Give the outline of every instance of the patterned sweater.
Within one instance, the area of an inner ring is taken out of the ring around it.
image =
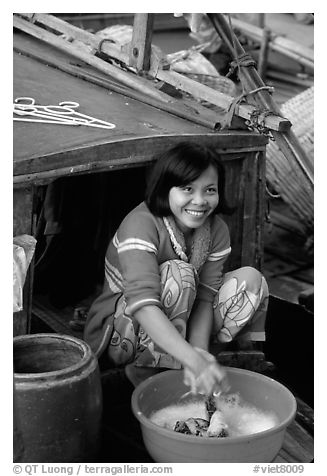
[[[180,234],[176,236],[167,219],[154,216],[149,210],[144,201],[126,216],[108,246],[105,258],[105,278],[102,293],[93,303],[89,311],[84,337],[98,357],[106,347],[110,338],[113,318],[117,301],[123,294],[126,302],[126,314],[131,315],[144,306],[149,305],[156,305],[161,307],[160,294],[160,279],[159,266],[166,261],[176,259],[194,262],[198,273],[199,283],[197,294],[197,299],[213,302],[214,297],[222,282],[223,272],[223,265],[231,251],[229,233],[226,223],[216,215],[210,216],[202,227],[206,230],[206,239],[201,241],[201,237],[205,234],[200,228],[194,234],[193,253],[201,254],[201,260],[191,254],[187,256]]]

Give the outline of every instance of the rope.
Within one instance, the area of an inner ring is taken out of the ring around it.
[[[231,127],[232,120],[236,109],[242,101],[244,101],[247,96],[255,94],[263,90],[268,90],[269,92],[273,92],[274,88],[267,86],[262,86],[248,92],[244,92],[233,100],[230,104],[227,110],[223,120],[221,123],[221,129],[223,129]],[[269,137],[273,139],[269,129],[265,125],[264,120],[268,115],[272,115],[271,111],[257,109],[252,112],[250,119],[246,120],[246,125],[251,128],[257,130],[262,134],[269,135]]]
[[[102,50],[102,45],[106,42],[108,42],[112,44],[116,43],[111,39],[109,38],[103,38],[99,43],[97,49],[97,53],[99,54],[103,53]]]
[[[228,77],[234,72],[236,68],[240,68],[240,66],[248,67],[251,66],[256,66],[257,64],[250,54],[246,53],[244,53],[239,56],[236,57],[230,64],[230,68],[226,76]]]
[[[243,66],[247,67],[252,66],[256,66],[256,63],[254,59],[249,54],[245,52],[240,55],[238,55],[237,50],[235,39],[235,34],[232,27],[231,17],[229,13],[228,16],[229,22],[229,26],[233,47],[234,56],[234,60],[230,63],[230,68],[226,76],[227,77],[228,77],[234,72],[237,67],[238,69],[239,74],[241,70],[240,67]],[[244,87],[242,81],[241,83],[242,87],[242,92],[244,93],[245,92]]]

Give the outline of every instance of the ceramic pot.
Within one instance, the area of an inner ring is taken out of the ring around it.
[[[102,408],[102,395],[100,375],[97,359],[87,344],[79,339],[67,335],[49,334],[33,334],[14,337],[14,373],[15,395],[15,410],[19,419],[21,436],[23,441],[24,453],[21,461],[28,462],[79,462],[94,461],[100,445],[100,436]]]

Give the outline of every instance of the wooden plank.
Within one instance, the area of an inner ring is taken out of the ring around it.
[[[288,428],[285,434],[285,438],[281,450],[275,459],[273,463],[308,463],[312,462],[314,455],[314,449],[313,438],[294,420]]]
[[[313,409],[302,400],[298,397],[296,398],[297,402],[297,409],[296,420],[312,437],[314,433],[314,413]]]
[[[244,171],[245,179],[244,213],[243,220],[242,247],[242,266],[251,265],[261,269],[263,257],[263,239],[262,232],[264,224],[264,216],[265,196],[264,192],[265,176],[265,156],[257,154],[248,155],[245,163],[246,167]]]
[[[193,80],[176,72],[158,69],[156,73],[153,73],[156,78],[174,86],[176,88],[187,92],[197,98],[209,102],[226,110],[230,107],[234,100],[234,98]],[[285,131],[289,129],[291,125],[290,121],[284,118],[280,115],[271,114],[265,118],[265,123],[268,128],[277,131]],[[251,105],[240,103],[235,109],[235,114],[245,119],[250,119],[256,108]]]
[[[226,271],[238,268],[242,266],[243,226],[245,189],[246,183],[245,169],[246,155],[242,153],[234,157],[233,163],[228,163],[228,167],[226,167],[226,179],[225,186],[227,202],[231,207],[235,207],[235,210],[232,215],[224,215],[224,219],[228,225],[230,231],[232,252],[226,263]],[[221,157],[225,160],[226,156],[225,155]]]
[[[135,13],[134,17],[133,32],[130,47],[129,65],[135,67],[137,71],[148,71],[150,67],[151,46],[154,18],[154,13]]]
[[[231,244],[233,252],[227,263],[228,269],[234,269],[242,266],[251,265],[261,270],[263,263],[263,227],[265,200],[264,201],[265,175],[265,158],[264,153],[260,154],[256,151],[251,152],[253,153],[241,154],[237,157],[237,161],[235,156],[233,164],[228,164],[226,171],[226,184],[227,198],[229,205],[237,207],[231,216],[226,215],[224,218],[228,224],[231,236]]]

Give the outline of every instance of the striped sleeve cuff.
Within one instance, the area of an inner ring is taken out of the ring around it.
[[[118,254],[125,252],[125,251],[136,250],[151,252],[157,254],[157,247],[152,243],[142,239],[136,238],[129,238],[120,242],[119,241],[116,233],[113,239],[113,245],[116,247]]]
[[[218,261],[223,258],[227,256],[231,251],[231,247],[226,248],[226,249],[219,252],[212,253],[208,256],[207,260],[210,261]]]

